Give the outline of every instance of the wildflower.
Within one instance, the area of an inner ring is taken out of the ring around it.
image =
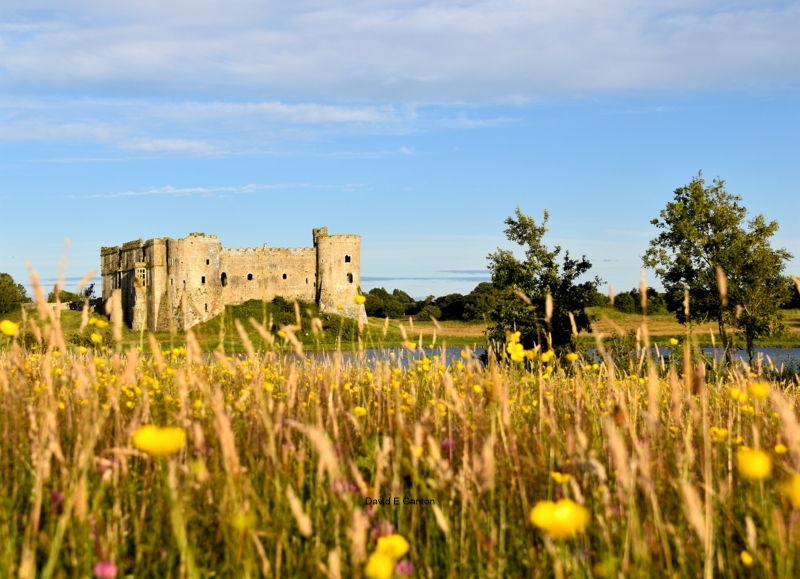
[[[389,535],[378,538],[376,549],[376,553],[379,553],[396,560],[398,559],[407,553],[410,547],[408,542],[402,535],[394,533],[394,534]]]
[[[779,443],[774,446],[774,452],[779,455],[783,455],[787,453],[788,451],[788,447],[781,443]]]
[[[412,350],[416,348],[416,343],[412,341],[405,341],[404,343],[403,341],[403,346],[408,349],[410,349]]]
[[[15,323],[9,320],[5,319],[5,320],[0,321],[0,333],[7,336],[11,337],[15,336],[18,332],[18,324]]]
[[[579,355],[578,354],[574,352],[569,352],[571,353],[566,354],[566,359],[570,362],[575,362],[579,359]]]
[[[675,338],[670,338],[669,342],[671,346],[676,346],[679,344],[679,340]]]
[[[749,385],[747,389],[748,393],[753,399],[760,400],[766,399],[769,395],[770,389],[769,383],[765,383],[754,383]]]
[[[364,571],[365,575],[368,579],[391,579],[394,571],[395,561],[391,558],[378,552],[374,552],[369,557]]]
[[[569,499],[561,499],[557,502],[547,501],[538,501],[530,512],[529,517],[531,523],[542,530],[553,539],[569,538],[581,533],[589,522],[589,513],[587,509]]]
[[[442,452],[446,453],[450,453],[454,451],[456,446],[456,442],[452,438],[448,438],[441,441],[441,448]]]
[[[354,300],[355,304],[359,305],[363,305],[366,301],[366,297],[363,295],[358,295],[354,296]]]
[[[553,358],[554,354],[553,350],[549,350],[540,354],[540,358],[542,362],[547,363]]]
[[[411,561],[406,559],[398,562],[395,567],[394,572],[399,576],[409,576],[413,575],[414,571],[414,565]]]
[[[419,446],[415,446],[413,445],[410,447],[412,455],[417,458],[422,456],[423,452],[423,447]]]
[[[746,395],[743,391],[738,388],[729,388],[729,395],[734,401],[743,402],[747,399]]]
[[[478,384],[474,384],[472,388],[474,393],[479,395],[483,393],[483,391],[482,387]]]
[[[711,437],[713,441],[719,443],[724,442],[728,438],[729,432],[727,428],[714,427],[712,426],[709,430]]]
[[[517,342],[508,342],[506,349],[512,360],[512,361],[519,362],[523,361],[525,356],[525,350],[523,345]]]
[[[788,481],[779,486],[780,491],[791,503],[796,508],[800,508],[800,475],[794,474]]]
[[[94,576],[98,579],[114,579],[117,575],[117,569],[116,565],[112,562],[108,561],[99,561],[94,567]]]
[[[103,337],[100,333],[93,332],[90,336],[90,341],[94,344],[99,344],[103,341]]]
[[[353,411],[354,415],[357,417],[362,417],[366,415],[368,410],[364,407],[360,406],[356,406]]]
[[[749,480],[763,480],[770,477],[772,469],[772,461],[769,455],[762,450],[745,447],[741,447],[737,452],[736,458],[739,472],[742,477]]]
[[[506,331],[506,341],[509,343],[518,343],[520,339],[521,335],[521,332],[517,331],[513,332]]]
[[[133,443],[136,448],[145,452],[153,456],[168,456],[178,452],[186,445],[186,434],[182,427],[166,427],[162,428],[154,425],[145,425],[136,430],[133,435]]]
[[[745,550],[740,553],[740,559],[742,563],[745,567],[750,567],[754,564],[754,560],[752,556],[749,552]]]
[[[550,473],[552,480],[557,484],[568,484],[571,479],[571,474],[556,472],[555,471]]]

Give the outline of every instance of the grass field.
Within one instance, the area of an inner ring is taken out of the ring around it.
[[[41,346],[22,347],[18,336],[0,335],[0,569],[19,577],[501,577],[799,576],[800,572],[800,399],[797,375],[692,365],[688,341],[679,366],[651,364],[646,357],[590,363],[577,356],[560,358],[533,352],[527,365],[505,361],[483,368],[466,349],[460,362],[445,366],[434,349],[414,362],[411,349],[387,362],[365,363],[305,356],[302,345],[257,348],[245,333],[240,339],[247,358],[205,353],[194,333],[179,336],[171,349],[146,336],[141,353],[129,334],[114,335],[122,320],[114,320],[97,343],[82,350],[67,345],[57,320],[37,322]],[[472,340],[474,328],[452,326]],[[434,328],[414,323],[419,332]]]

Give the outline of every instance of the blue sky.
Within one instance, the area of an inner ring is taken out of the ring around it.
[[[399,287],[416,296],[469,290],[486,277],[486,254],[505,244],[502,221],[518,206],[535,216],[551,211],[549,242],[590,258],[595,273],[619,291],[638,285],[641,255],[656,232],[649,222],[670,199],[673,191],[702,170],[707,178],[722,177],[753,214],[762,213],[782,224],[774,242],[800,257],[797,163],[800,92],[799,2],[686,0],[639,2],[620,0],[439,1],[379,0],[349,2],[230,0],[108,2],[104,0],[1,0],[0,21],[0,269],[23,281],[29,261],[44,279],[56,277],[66,238],[70,238],[67,277],[78,277],[99,267],[99,247],[138,238],[184,236],[194,230],[217,234],[226,246],[308,246],[312,227],[327,225],[333,233],[361,233],[363,286]],[[794,258],[787,273],[800,274],[800,259]]]

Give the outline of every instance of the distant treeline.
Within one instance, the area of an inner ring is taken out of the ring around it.
[[[365,308],[368,316],[396,318],[412,316],[420,320],[429,320],[433,318],[444,321],[456,320],[461,321],[471,321],[482,320],[496,307],[502,292],[490,282],[481,282],[468,294],[453,293],[438,297],[432,295],[420,300],[416,300],[403,290],[393,288],[391,292],[382,287],[375,288],[364,294],[366,298]],[[642,314],[641,295],[639,287],[615,295],[613,299],[613,307],[623,313]],[[648,286],[647,291],[647,315],[664,315],[669,314],[667,295]],[[790,278],[786,278],[790,299],[779,306],[784,309],[800,309],[800,295],[795,289],[794,283]],[[584,307],[599,306],[608,307],[612,305],[610,296],[595,291],[590,301]]]

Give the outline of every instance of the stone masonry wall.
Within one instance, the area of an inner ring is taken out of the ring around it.
[[[317,301],[322,310],[363,319],[365,315],[363,306],[357,306],[353,300],[360,282],[360,237],[356,235],[327,236],[327,228],[314,229],[314,247],[300,248],[273,248],[266,245],[259,248],[237,249],[223,248],[217,236],[194,233],[182,239],[161,238],[131,241],[119,246],[101,248],[101,267],[103,279],[103,298],[109,299],[114,289],[121,288],[125,322],[134,329],[161,331],[172,328],[185,329],[216,316],[224,310],[225,305],[241,303],[252,299],[271,300],[278,295],[290,300]]]

